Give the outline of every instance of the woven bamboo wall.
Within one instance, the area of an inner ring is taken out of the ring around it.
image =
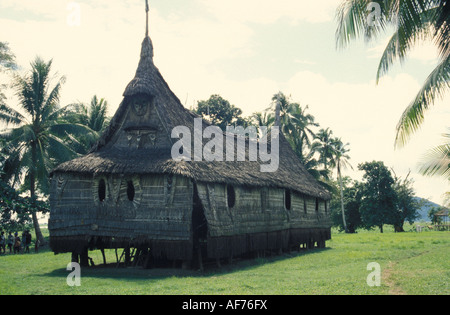
[[[200,198],[205,209],[205,215],[208,222],[209,232],[212,237],[237,235],[240,234],[270,232],[295,228],[330,228],[329,216],[325,209],[325,201],[318,199],[318,211],[316,211],[316,199],[296,193],[291,193],[291,210],[285,208],[285,190],[276,188],[255,188],[238,186],[234,187],[236,198],[235,206],[230,209],[227,205],[227,186],[222,184],[212,184],[198,183],[197,185]],[[306,203],[306,213],[305,210],[305,201]]]
[[[328,213],[326,211],[325,201],[291,192],[291,203],[290,210],[286,208],[285,200],[286,196],[284,189],[247,187],[239,186],[233,187],[235,198],[235,205],[230,208],[227,203],[227,190],[231,187],[221,184],[215,184],[197,183],[198,192],[204,208],[209,230],[207,250],[209,258],[222,258],[241,255],[250,252],[265,250],[286,250],[293,246],[297,247],[301,244],[306,244],[310,247],[316,242],[323,245],[325,241],[331,238],[330,228],[331,224]]]
[[[193,253],[192,226],[193,195],[194,185],[189,178],[167,175],[117,176],[102,176],[92,177],[62,173],[53,175],[51,186],[51,211],[49,226],[52,249],[56,252],[63,252],[79,250],[94,239],[101,239],[103,247],[113,246],[120,247],[132,243],[143,244],[157,252],[157,256],[179,259],[190,259]],[[331,225],[324,201],[294,192],[290,193],[290,209],[286,208],[286,193],[284,189],[266,187],[262,188],[238,186],[233,187],[222,184],[197,183],[197,189],[208,225],[208,258],[219,258],[240,255],[250,251],[286,249],[290,246],[304,243],[325,241],[331,237],[329,232]],[[134,186],[134,198],[130,202],[127,189],[130,182]],[[234,192],[234,205],[229,206],[228,192],[231,188]],[[99,193],[100,181],[105,183],[104,201]]]
[[[191,230],[193,186],[189,180],[183,177],[159,175],[138,177],[126,177],[112,176],[91,178],[66,174],[54,174],[51,185],[51,212],[49,222],[50,235],[52,244],[57,244],[57,239],[79,239],[99,237],[133,240],[139,242],[162,241],[187,243],[191,242]],[[100,180],[104,180],[106,184],[106,197],[104,201],[99,200],[98,188]],[[127,185],[128,181],[134,182],[135,194],[133,201],[128,200],[127,191]],[[61,252],[72,251],[63,244],[59,246],[54,246],[54,250]]]

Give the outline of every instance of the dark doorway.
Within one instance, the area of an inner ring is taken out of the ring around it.
[[[199,197],[197,187],[195,183],[194,185],[193,208],[192,222],[193,230],[193,237],[194,243],[200,241],[207,241],[207,223],[206,218],[204,214],[204,210],[201,201]]]
[[[193,202],[192,225],[193,239],[193,243],[194,257],[196,257],[199,267],[202,268],[202,257],[207,257],[207,245],[208,229],[207,222],[202,204],[198,193],[197,186],[194,182]]]

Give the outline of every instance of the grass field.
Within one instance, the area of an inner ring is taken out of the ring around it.
[[[117,268],[113,266],[101,267],[102,257],[99,251],[89,253],[98,267],[81,269],[81,287],[71,287],[67,285],[66,278],[70,272],[65,269],[70,260],[70,254],[55,255],[46,249],[36,253],[0,256],[0,295],[31,294],[105,294],[112,295],[119,294],[184,295],[188,294],[237,295],[302,295],[306,294],[323,295],[347,294],[354,295],[402,294],[413,295],[450,295],[449,283],[450,277],[450,232],[417,232],[394,233],[361,232],[353,235],[333,233],[331,241],[327,242],[327,249],[296,252],[274,257],[268,257],[236,262],[231,265],[223,264],[222,268],[210,267],[204,272],[173,269],[163,269]],[[375,262],[381,266],[381,286],[370,287],[366,280],[372,270],[367,271],[367,264]],[[107,262],[114,262],[116,258],[114,251],[107,251]]]

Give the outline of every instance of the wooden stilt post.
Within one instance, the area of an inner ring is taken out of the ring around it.
[[[101,251],[103,259],[103,264],[106,265],[106,259],[105,252],[103,248],[101,248]]]
[[[201,247],[199,246],[197,251],[198,255],[199,266],[200,270],[201,271],[203,272],[204,271],[202,259]]]
[[[125,261],[125,266],[129,266],[128,265],[130,262],[130,248],[128,247],[124,249]]]
[[[150,251],[147,251],[147,252],[144,264],[144,268],[146,269],[150,269],[151,267],[151,260],[152,256]]]
[[[78,253],[72,252],[71,262],[79,263],[79,257]]]
[[[86,248],[84,249],[83,249],[80,255],[80,266],[84,267],[88,267],[89,265],[88,249]]]

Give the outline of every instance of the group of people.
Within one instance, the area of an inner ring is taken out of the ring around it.
[[[23,253],[29,253],[29,247],[31,244],[32,237],[30,232],[27,230],[22,233],[22,237],[20,237],[16,231],[13,236],[12,232],[9,232],[8,236],[6,236],[4,231],[1,232],[0,237],[0,254],[6,254],[6,245],[8,248],[10,254],[14,252],[14,254]]]

